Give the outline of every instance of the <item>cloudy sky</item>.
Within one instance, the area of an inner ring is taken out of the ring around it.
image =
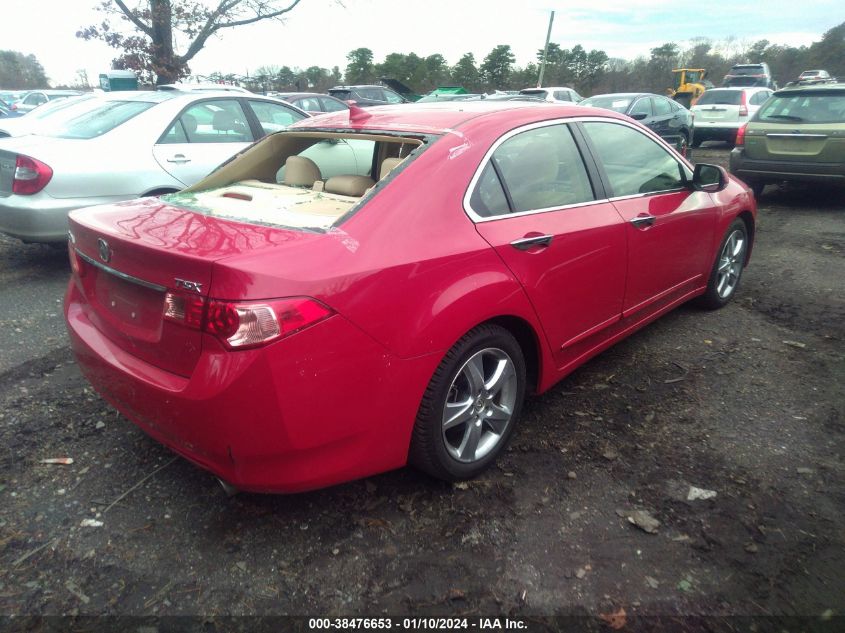
[[[794,45],[808,44],[845,19],[841,0],[768,0],[569,0],[564,2],[549,0],[302,0],[284,24],[266,22],[226,31],[214,38],[190,64],[197,75],[215,72],[244,74],[264,65],[345,67],[347,52],[360,46],[372,49],[377,62],[390,52],[413,53],[424,56],[440,52],[452,65],[466,52],[472,52],[479,63],[495,45],[510,44],[520,66],[532,60],[545,39],[550,10],[556,11],[551,40],[568,49],[576,44],[604,50],[612,57],[632,58],[648,54],[648,49],[671,40],[684,46],[692,38],[703,36],[716,40],[731,39],[739,45],[765,38],[773,42]],[[78,69],[86,70],[91,80],[109,67],[115,51],[98,42],[85,42],[74,37],[79,28],[101,21],[103,15],[94,10],[98,0],[3,0],[0,21],[0,48],[35,54],[53,83],[73,82]]]

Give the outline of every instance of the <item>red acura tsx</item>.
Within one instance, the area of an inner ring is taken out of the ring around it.
[[[70,214],[70,257],[73,271],[64,304],[72,346],[84,374],[107,401],[156,439],[234,487],[254,491],[292,492],[317,488],[412,464],[439,478],[453,480],[477,476],[501,454],[515,428],[525,394],[543,392],[589,358],[682,303],[694,298],[708,309],[724,306],[735,294],[753,242],[757,206],[748,188],[715,165],[692,165],[650,131],[624,116],[604,110],[551,104],[462,102],[360,109],[309,119],[254,144],[191,188],[172,195],[79,210]]]

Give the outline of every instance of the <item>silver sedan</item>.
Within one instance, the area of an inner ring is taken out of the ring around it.
[[[68,211],[78,208],[177,191],[197,182],[217,166],[254,141],[309,116],[306,112],[281,101],[260,96],[232,93],[159,91],[153,92],[116,92],[86,101],[87,106],[75,111],[73,117],[58,117],[51,125],[49,117],[34,135],[0,139],[0,232],[28,242],[60,242],[66,239]]]

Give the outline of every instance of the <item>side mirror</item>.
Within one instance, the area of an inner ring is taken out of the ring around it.
[[[728,183],[728,175],[724,168],[715,165],[700,163],[695,165],[692,182],[693,189],[702,191],[713,192],[724,190]]]
[[[649,116],[645,113],[635,113],[629,116],[635,120],[636,120],[640,121],[645,119]]]

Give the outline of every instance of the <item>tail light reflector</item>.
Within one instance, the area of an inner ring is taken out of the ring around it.
[[[52,177],[53,173],[52,169],[44,163],[33,158],[22,155],[18,155],[16,159],[16,163],[13,182],[13,193],[21,195],[29,195],[34,194],[42,190],[48,183]]]
[[[316,300],[305,297],[297,297],[254,302],[239,302],[225,301],[172,292],[167,292],[165,298],[165,319],[194,329],[198,329],[215,336],[231,349],[244,349],[264,345],[294,333],[326,318],[333,313],[331,309]]]
[[[739,109],[739,116],[748,116],[747,98],[747,94],[744,90],[741,93],[741,101]]]
[[[744,141],[746,130],[747,124],[743,124],[737,131],[735,142],[735,146],[744,146]]]

